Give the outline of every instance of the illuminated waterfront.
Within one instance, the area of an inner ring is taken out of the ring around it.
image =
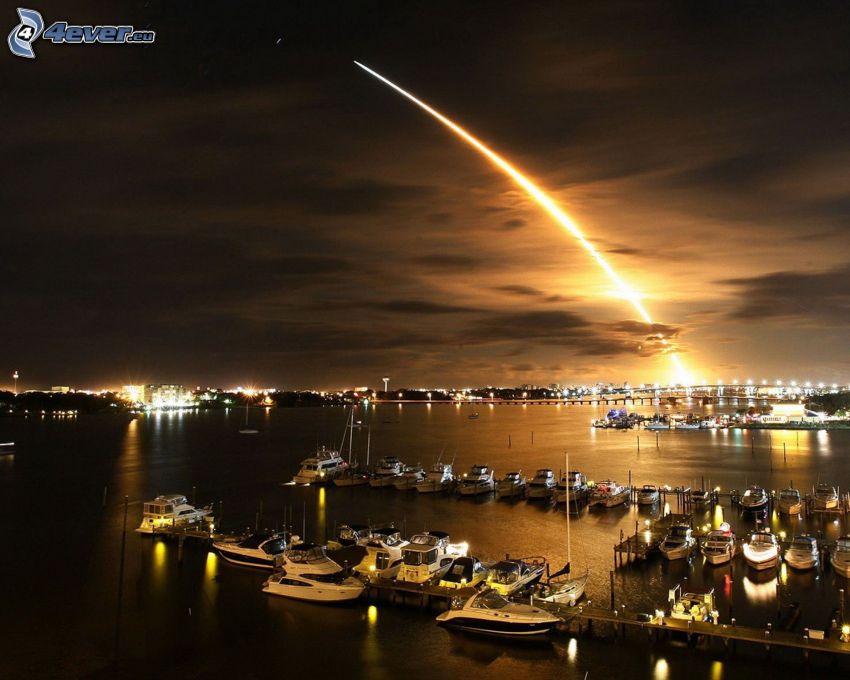
[[[3,582],[17,584],[10,594],[9,611],[19,624],[6,635],[12,652],[0,661],[3,673],[46,675],[59,667],[67,677],[106,668],[113,654],[123,494],[130,496],[129,527],[136,527],[141,514],[140,502],[160,493],[197,490],[199,502],[223,501],[225,529],[252,525],[262,500],[265,525],[274,527],[289,506],[299,527],[306,506],[307,538],[323,540],[339,522],[395,522],[410,534],[423,528],[448,530],[454,540],[469,541],[473,555],[489,560],[512,555],[546,555],[555,566],[565,561],[564,513],[544,504],[420,495],[386,490],[281,486],[318,441],[338,440],[346,417],[340,408],[271,410],[256,418],[262,434],[247,438],[236,433],[243,413],[150,414],[133,421],[95,416],[63,421],[3,420],[1,437],[18,441],[14,458],[0,461],[4,535],[20,549],[3,553]],[[633,677],[732,677],[722,655],[665,644],[652,646],[636,636],[613,648],[599,640],[560,638],[545,648],[525,648],[452,635],[434,625],[434,612],[376,602],[329,609],[261,594],[262,575],[226,564],[197,545],[187,544],[181,567],[176,544],[128,535],[120,645],[123,673],[144,677],[150,669],[197,669],[217,674],[262,673],[268,664],[281,664],[294,671],[331,673],[345,657],[347,676],[409,674],[411,653],[440,659],[446,672],[497,675],[534,670],[594,677],[626,671]],[[779,489],[790,481],[805,490],[819,477],[848,486],[849,432],[800,432],[780,432],[726,431],[663,433],[657,438],[644,432],[638,454],[635,431],[592,430],[588,425],[599,409],[573,406],[481,407],[479,420],[469,421],[465,408],[446,405],[388,405],[358,414],[372,429],[372,456],[394,454],[406,461],[428,464],[444,449],[462,473],[474,463],[490,463],[499,475],[517,467],[530,474],[538,467],[558,468],[566,448],[572,465],[597,480],[609,476],[625,483],[631,469],[635,483],[691,484],[704,475],[722,489],[744,488],[748,481]],[[776,618],[778,578],[782,603],[801,602],[801,627],[826,628],[844,580],[826,572],[753,574],[736,560],[733,583],[726,583],[727,567],[707,567],[696,554],[689,563],[653,561],[616,572],[616,602],[647,612],[665,604],[668,587],[684,581],[715,586],[722,620],[732,613],[742,625],[762,625]],[[573,557],[576,568],[590,567],[589,600],[606,604],[613,543],[650,515],[634,507],[583,511],[573,524]],[[727,506],[696,520],[715,525],[725,518],[738,528],[739,539],[752,522]],[[741,648],[736,657],[735,674],[752,673],[762,659],[762,650]],[[843,529],[825,518],[808,526],[831,540]],[[64,569],[42,570],[45,542]],[[799,654],[775,651],[774,659],[789,659],[792,674],[803,665]],[[57,643],[36,653],[35,642],[42,634],[56,635]],[[803,527],[770,518],[774,531],[799,532]],[[355,432],[355,449],[364,450],[366,429]],[[36,516],[24,524],[15,519],[23,507]],[[109,485],[108,508],[100,511],[103,484]],[[326,654],[328,636],[334,640],[334,655]],[[783,665],[774,664],[773,674],[783,678]]]

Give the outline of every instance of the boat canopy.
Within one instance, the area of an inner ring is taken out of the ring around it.
[[[286,553],[286,557],[293,562],[309,562],[326,558],[324,547],[316,544],[308,543],[302,543],[290,548]]]
[[[457,557],[454,561],[445,575],[442,580],[454,583],[460,583],[464,581],[468,583],[472,581],[475,573],[483,571],[483,567],[478,559],[473,557]]]

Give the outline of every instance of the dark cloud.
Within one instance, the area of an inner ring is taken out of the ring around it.
[[[493,290],[528,297],[544,297],[545,293],[538,289],[532,287],[519,284],[507,284],[509,285],[504,285],[493,287]]]
[[[504,231],[514,231],[523,227],[527,224],[525,220],[516,218],[507,220],[501,223],[500,228]]]
[[[400,314],[411,315],[437,315],[467,313],[478,311],[474,308],[444,304],[420,300],[391,300],[391,301],[369,304],[374,309]]]
[[[475,257],[466,255],[443,253],[433,253],[412,258],[412,261],[417,264],[422,265],[429,269],[454,271],[461,270],[466,270],[478,267],[482,264],[481,260]]]

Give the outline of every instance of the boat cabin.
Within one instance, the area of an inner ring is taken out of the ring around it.
[[[689,592],[682,593],[680,584],[669,590],[668,599],[671,606],[671,618],[686,620],[707,621],[717,614],[715,607],[714,589],[694,589]]]
[[[476,586],[486,578],[487,574],[487,570],[476,557],[457,557],[453,562],[445,574],[441,579],[439,585],[448,588],[459,588]]]

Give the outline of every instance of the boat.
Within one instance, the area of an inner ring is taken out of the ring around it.
[[[341,525],[335,538],[330,540],[327,547],[331,550],[336,550],[357,545],[365,545],[371,538],[371,532],[369,526],[353,524],[355,525]]]
[[[368,481],[371,488],[379,488],[393,485],[396,478],[400,476],[404,468],[403,464],[396,456],[385,456],[380,459],[376,465],[372,478]]]
[[[495,492],[495,482],[493,470],[486,465],[473,465],[469,473],[465,474],[459,488],[460,495],[475,495],[491,493]]]
[[[808,535],[800,535],[793,538],[791,543],[785,551],[783,557],[784,561],[791,567],[798,570],[806,570],[816,568],[819,564],[819,551],[816,538]]]
[[[450,544],[448,533],[437,531],[432,531],[412,536],[409,543],[402,550],[402,563],[397,578],[401,581],[417,583],[425,583],[433,579],[438,578],[448,569],[456,557],[465,556],[467,552],[467,544]]]
[[[404,466],[401,475],[394,478],[393,487],[397,490],[405,491],[415,489],[416,485],[420,482],[425,480],[426,474],[421,465],[417,464]]]
[[[402,550],[408,545],[408,541],[402,539],[399,531],[393,527],[373,528],[370,533],[370,538],[365,544],[366,554],[358,565],[353,569],[357,572],[370,577],[375,576],[383,578],[396,578],[402,563]]]
[[[453,474],[453,465],[449,463],[444,463],[439,460],[433,464],[423,479],[416,484],[416,490],[420,493],[434,493],[446,490],[452,483],[454,479]]]
[[[739,500],[740,505],[744,510],[755,511],[759,511],[765,508],[768,502],[768,497],[766,491],[758,485],[754,485],[749,488]]]
[[[672,429],[670,423],[662,421],[656,420],[652,420],[654,421],[647,422],[644,426],[645,429],[651,431],[664,431]]]
[[[846,578],[850,578],[850,535],[844,535],[836,541],[836,545],[831,555],[830,562],[836,572]]]
[[[716,418],[705,418],[699,422],[700,429],[715,429],[719,427],[718,422]]]
[[[451,565],[441,578],[438,585],[445,588],[456,589],[471,587],[476,587],[483,583],[487,577],[488,571],[477,558],[470,556],[456,557]]]
[[[245,422],[244,426],[239,429],[239,434],[259,434],[259,429],[249,426],[249,401],[246,397],[245,414]]]
[[[670,617],[674,619],[704,622],[714,619],[717,615],[714,596],[714,589],[695,589],[690,592],[682,593],[681,584],[669,590],[668,599],[671,606]]]
[[[324,484],[331,483],[337,477],[342,475],[348,467],[337,451],[328,449],[323,446],[317,450],[315,455],[302,461],[298,473],[294,476],[292,481],[296,484]]]
[[[250,535],[212,542],[212,547],[223,559],[234,564],[273,570],[276,558],[284,552],[287,546],[284,535],[279,533],[265,532],[257,532]]]
[[[673,525],[668,533],[659,545],[659,549],[663,556],[668,560],[672,560],[688,558],[695,544],[695,540],[693,536],[691,527],[687,525]]]
[[[566,530],[567,560],[565,566],[554,574],[549,575],[541,590],[542,599],[549,602],[573,606],[584,594],[587,581],[589,577],[589,570],[585,568],[585,574],[576,577],[572,576],[571,547],[571,514],[569,504],[566,508]],[[569,457],[565,454],[565,469],[569,470]]]
[[[737,551],[737,547],[736,538],[729,525],[723,522],[718,530],[710,531],[703,541],[701,547],[701,552],[709,564],[716,565],[730,563]]]
[[[743,552],[746,563],[752,568],[759,571],[773,568],[778,565],[779,557],[779,548],[777,539],[775,535],[767,530],[756,530],[750,534],[749,540],[743,544]]]
[[[710,497],[710,492],[704,489],[696,489],[692,488],[690,491],[690,500],[693,505],[703,505],[709,501]]]
[[[15,442],[2,442],[0,445],[0,456],[5,456],[14,455],[14,450]]]
[[[591,490],[589,506],[601,505],[608,508],[624,504],[629,498],[631,492],[630,488],[623,486],[612,480],[605,480],[595,485]]]
[[[578,471],[568,471],[566,474],[562,475],[555,489],[555,500],[557,504],[570,503],[577,503],[585,499],[588,489],[586,476]]]
[[[519,593],[537,584],[545,573],[546,565],[545,559],[541,557],[527,557],[516,559],[507,559],[497,562],[489,567],[489,572],[487,576],[487,586],[504,597]]]
[[[777,505],[780,513],[788,515],[796,515],[802,513],[802,498],[799,490],[792,487],[788,487],[780,491],[779,497]]]
[[[498,498],[525,497],[528,484],[526,479],[519,471],[507,473],[503,479],[498,480],[496,488]]]
[[[656,485],[646,484],[638,491],[637,498],[638,505],[648,506],[649,505],[654,505],[659,499],[660,495],[658,487]]]
[[[527,495],[527,499],[550,499],[556,484],[554,473],[551,469],[538,469],[535,475],[528,484]]]
[[[453,602],[452,608],[438,615],[436,619],[440,625],[479,634],[509,637],[539,637],[548,635],[563,620],[546,611],[530,605],[512,602],[492,590],[486,590],[472,596],[463,603]]]
[[[814,509],[820,511],[837,509],[839,504],[839,497],[836,488],[826,484],[818,483],[813,493],[814,499]]]
[[[139,533],[154,533],[159,530],[183,526],[212,520],[212,504],[199,509],[189,504],[185,496],[177,494],[161,495],[151,501],[145,502],[143,506],[143,516],[140,526],[135,530]]]
[[[368,473],[371,439],[371,430],[369,427],[367,437],[366,462],[365,468],[361,469],[358,461],[352,461],[352,433],[355,428],[359,429],[363,424],[359,421],[355,424],[353,419],[354,413],[352,408],[347,429],[349,445],[347,467],[344,471],[333,480],[334,485],[339,487],[358,486],[369,484],[370,476]]]
[[[695,431],[701,429],[699,422],[680,421],[675,424],[675,430],[691,431]]]
[[[361,580],[347,575],[347,571],[327,556],[324,547],[309,543],[300,543],[289,547],[278,559],[278,566],[272,575],[264,583],[263,591],[269,594],[307,601],[328,603],[349,601],[359,598],[365,590],[365,585]]]

